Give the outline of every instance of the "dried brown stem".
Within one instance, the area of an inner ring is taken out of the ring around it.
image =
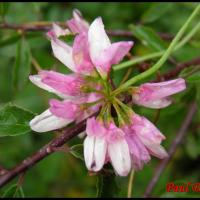
[[[177,134],[170,147],[168,151],[168,157],[160,162],[155,171],[145,191],[144,196],[145,198],[150,197],[151,194],[155,186],[164,170],[172,158],[177,148],[181,143],[183,140],[192,121],[194,115],[197,109],[197,105],[194,101],[189,107],[188,112]]]

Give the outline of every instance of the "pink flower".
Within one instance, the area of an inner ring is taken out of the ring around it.
[[[79,34],[85,32],[87,32],[89,27],[89,26],[88,22],[83,19],[82,15],[79,10],[75,9],[73,12],[73,17],[72,19],[67,21],[67,24],[70,29],[74,34],[79,33]]]
[[[134,103],[140,105],[151,108],[163,108],[171,104],[171,100],[168,98],[169,96],[177,93],[185,89],[186,87],[185,80],[181,78],[179,78],[177,79],[163,82],[155,83],[147,83],[143,84],[136,89],[135,90],[133,93],[132,98]]]
[[[87,22],[83,20],[80,13],[77,10],[73,12],[73,18],[67,22],[71,32],[78,33],[75,37],[74,42],[72,47],[67,44],[57,37],[68,34],[70,33],[68,29],[63,29],[54,23],[53,25],[53,29],[47,33],[47,35],[51,41],[51,44],[55,57],[75,73],[73,73],[66,75],[52,71],[40,71],[38,75],[34,75],[30,76],[30,80],[39,87],[55,94],[64,99],[63,102],[52,100],[50,100],[50,108],[38,116],[37,116],[29,123],[32,129],[37,132],[44,132],[53,130],[64,127],[73,121],[78,122],[86,118],[98,110],[101,105],[101,103],[91,106],[86,109],[81,109],[82,104],[96,101],[102,98],[101,94],[94,92],[85,92],[84,89],[101,90],[103,86],[97,80],[92,83],[85,80],[85,75],[97,77],[95,70],[95,67],[102,72],[105,77],[109,71],[112,64],[115,64],[121,60],[130,49],[133,43],[131,42],[122,42],[111,44],[105,31],[101,18],[97,18],[90,26]],[[76,115],[73,115],[74,110],[69,108],[72,106],[77,111]],[[47,122],[51,123],[50,126]]]
[[[68,25],[72,32],[80,34],[75,36],[74,43],[72,47],[60,40],[56,36],[56,30],[51,31],[47,34],[50,39],[54,55],[60,61],[74,72],[78,73],[87,74],[91,74],[94,70],[94,66],[104,78],[111,69],[111,65],[116,64],[122,60],[125,55],[126,55],[133,45],[132,41],[121,42],[113,43],[112,45],[104,29],[104,26],[101,18],[100,17],[94,20],[90,26],[86,25],[78,13],[75,10],[73,19],[68,21]]]
[[[144,117],[142,117],[136,114],[133,114],[130,125],[127,125],[122,128],[126,135],[126,140],[129,146],[129,148],[132,160],[133,167],[136,171],[143,168],[143,164],[145,164],[150,161],[151,157],[149,156],[151,155],[155,156],[161,159],[167,157],[167,153],[161,145],[161,141],[165,139],[165,136],[162,134],[160,132],[153,124]]]
[[[86,165],[89,170],[97,172],[102,169],[105,163],[110,162],[118,175],[125,176],[128,174],[132,167],[136,170],[142,169],[144,164],[150,161],[152,155],[161,159],[166,157],[167,153],[160,143],[166,138],[152,123],[145,118],[134,113],[129,107],[125,105],[118,99],[119,95],[112,93],[112,88],[107,78],[111,70],[112,65],[121,61],[131,48],[133,46],[133,42],[128,41],[111,43],[107,35],[101,18],[99,17],[93,21],[90,26],[83,18],[77,10],[73,12],[73,19],[67,21],[69,29],[63,29],[56,24],[53,24],[53,29],[46,34],[50,40],[54,56],[74,73],[66,74],[68,75],[52,71],[42,70],[36,75],[31,75],[30,80],[39,87],[55,94],[59,96],[62,100],[51,99],[49,102],[50,107],[45,111],[30,121],[31,129],[37,132],[45,132],[62,128],[73,122],[77,123],[88,117],[98,111],[101,106],[101,111],[96,120],[95,117],[87,119],[86,132],[86,137],[84,141],[84,156]],[[158,83],[146,83],[133,89],[132,98],[134,103],[140,105],[152,108],[162,108],[167,106],[171,103],[170,96],[184,90],[186,87],[184,79],[179,78],[174,80]],[[70,34],[76,34],[72,46],[67,44],[58,37]],[[116,116],[113,116],[112,107],[116,112]]]
[[[93,171],[97,171],[101,170],[103,166],[107,161],[111,162],[117,174],[121,176],[126,176],[129,172],[131,168],[131,163],[129,151],[127,142],[126,141],[124,136],[125,136],[124,132],[120,129],[116,127],[114,123],[109,123],[108,127],[105,127],[103,123],[99,121],[95,120],[95,118],[94,117],[87,120],[87,125],[86,130],[87,136],[84,141],[84,156],[86,165],[88,169],[89,170]]]

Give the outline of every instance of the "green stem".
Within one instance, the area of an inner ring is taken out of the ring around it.
[[[82,104],[85,108],[85,106],[88,107],[95,105],[98,103],[99,103],[105,99],[103,98],[102,98],[98,100],[93,102],[84,103]]]
[[[139,63],[143,62],[147,60],[153,59],[161,56],[166,52],[164,51],[160,51],[158,52],[153,53],[140,57],[136,57],[133,59],[122,63],[114,66],[113,69],[115,71],[126,68],[130,66],[132,66]],[[200,26],[200,22],[187,34],[173,50],[173,52],[177,51],[179,49],[187,43],[196,33],[199,30]]]
[[[131,198],[132,194],[132,188],[134,176],[134,170],[132,169],[129,180],[128,185],[128,187],[127,198]]]
[[[113,106],[115,109],[117,114],[119,125],[119,127],[123,125],[124,123],[125,125],[125,122],[122,115],[121,114],[120,108],[119,107],[117,103],[113,102]]]
[[[162,56],[154,66],[146,71],[134,77],[126,82],[122,85],[116,90],[115,89],[114,94],[118,93],[118,91],[120,91],[125,88],[126,88],[131,85],[137,82],[138,81],[143,79],[151,75],[157,71],[165,62],[180,39],[181,38],[188,27],[188,26],[193,19],[198,13],[200,9],[200,4],[199,4],[188,19],[179,31],[175,37],[172,41],[168,48]]]

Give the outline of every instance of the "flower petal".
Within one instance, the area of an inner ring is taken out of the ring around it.
[[[136,105],[140,105],[150,108],[157,109],[164,108],[170,105],[172,101],[171,100],[166,98],[153,100],[149,101],[143,101],[139,100],[138,102],[137,97],[137,95],[133,95],[133,103],[138,104]]]
[[[92,167],[93,172],[94,171],[98,171],[101,170],[105,162],[106,155],[107,149],[107,144],[105,138],[101,137],[96,137],[95,140],[94,158],[94,162],[95,161]]]
[[[67,29],[63,29],[58,25],[55,23],[53,23],[53,27],[52,30],[51,30],[47,32],[47,37],[49,37],[51,39],[55,38],[53,37],[58,37],[66,35],[69,35],[70,33],[71,32]]]
[[[65,119],[74,121],[76,118],[78,114],[79,110],[79,106],[71,101],[65,101],[61,102],[61,101],[55,99],[51,99],[49,102],[50,106],[50,109],[49,109],[51,113],[58,117],[64,118]]]
[[[77,75],[78,74],[73,74],[65,75],[57,72],[42,70],[44,71],[40,71],[39,74],[41,76],[42,80],[42,82],[59,92],[67,96],[79,96],[81,92],[80,89],[84,82],[83,78],[82,77]]]
[[[73,47],[73,56],[74,62],[76,66],[76,71],[80,73],[89,75],[94,69],[94,67],[91,61],[89,53],[89,49],[87,37],[87,34],[83,33],[77,35],[74,40]]]
[[[162,108],[167,106],[172,102],[166,98],[185,89],[186,87],[185,80],[181,78],[179,78],[177,79],[168,81],[157,83],[148,83],[142,84],[138,89],[137,88],[133,94],[133,102],[139,105],[141,105],[152,108]]]
[[[100,123],[100,122],[95,119],[95,117],[90,117],[92,118],[87,119],[86,130],[87,135],[92,136],[97,136],[101,137],[105,135],[106,134],[106,130],[103,125],[103,124]]]
[[[54,130],[59,129],[66,126],[67,125],[72,122],[72,121],[57,117],[50,112],[49,109],[34,118],[30,121],[30,125],[31,129],[35,131],[36,132],[45,132]]]
[[[165,136],[155,127],[153,123],[152,123],[144,117],[142,117],[136,114],[134,114],[132,118],[132,123],[131,128],[138,137],[140,137],[147,138],[151,143],[160,144],[162,140],[166,139],[165,138]]]
[[[51,39],[51,44],[54,55],[57,59],[70,69],[75,72],[76,72],[75,65],[73,59],[72,52],[72,48],[68,45],[60,40],[56,38],[52,38],[54,39]]]
[[[30,75],[29,78],[31,81],[33,83],[39,87],[48,91],[57,95],[62,98],[68,98],[68,96],[60,92],[46,84],[42,82],[42,79],[40,75]]]
[[[86,166],[88,170],[92,170],[92,168],[94,160],[94,153],[95,137],[93,136],[87,136],[84,141],[83,146],[84,144],[84,158]]]
[[[153,143],[152,142],[147,139],[149,138],[141,137],[139,135],[140,139],[152,155],[161,159],[166,158],[168,155],[166,151],[161,145]]]
[[[127,176],[131,168],[131,162],[128,145],[124,138],[113,143],[109,143],[108,146],[108,153],[112,164],[116,172],[121,176]]]
[[[97,61],[99,57],[104,50],[111,46],[111,43],[104,29],[104,26],[101,18],[100,17],[96,19],[95,19],[91,25],[90,25],[89,29],[88,34],[89,50],[91,59],[94,64],[96,64],[96,59]],[[95,66],[100,72],[101,74],[102,70],[97,68],[100,66]]]
[[[99,56],[94,60],[95,65],[101,68],[101,71],[105,72],[109,72],[111,67],[111,65],[119,63],[123,58],[129,51],[133,45],[133,42],[129,41],[127,42],[120,42],[114,43],[109,47],[100,52]]]
[[[75,9],[73,12],[73,17],[72,19],[67,21],[67,24],[70,29],[74,34],[76,33],[80,33],[87,32],[89,27],[89,24],[83,19],[81,14],[79,10]]]
[[[133,166],[135,170],[141,170],[143,167],[143,165],[149,162],[151,158],[149,153],[145,146],[139,139],[135,133],[132,133],[130,134],[126,132],[126,140],[128,144],[132,159]]]

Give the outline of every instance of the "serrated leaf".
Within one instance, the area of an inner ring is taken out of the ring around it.
[[[71,149],[70,152],[72,155],[79,159],[83,160],[84,162],[83,149],[83,144],[78,144],[73,146],[69,149]]]
[[[153,50],[158,51],[165,50],[166,46],[165,42],[160,38],[154,30],[148,27],[140,25],[136,26],[137,25],[130,25],[130,28],[134,36],[140,40],[143,44],[148,46]]]
[[[171,3],[156,3],[152,5],[151,5],[149,9],[145,12],[144,13],[141,18],[143,23],[150,23],[156,21],[158,19],[163,15],[167,13],[171,8],[173,4]]]
[[[23,109],[9,103],[10,104],[5,105],[0,111],[0,137],[7,136],[15,136],[28,133],[31,131],[29,124],[29,122],[34,116],[34,114],[29,111]]]
[[[30,72],[31,61],[31,57],[30,50],[29,46],[25,38],[20,38],[22,39],[18,42],[16,52],[16,59],[13,71],[13,83],[14,89],[18,90],[22,89],[27,82],[28,80],[28,76]]]
[[[3,193],[2,198],[11,198],[15,197],[17,198],[19,197],[24,198],[25,196],[23,190],[21,186],[20,185],[19,189],[17,184],[14,184],[12,185]]]

